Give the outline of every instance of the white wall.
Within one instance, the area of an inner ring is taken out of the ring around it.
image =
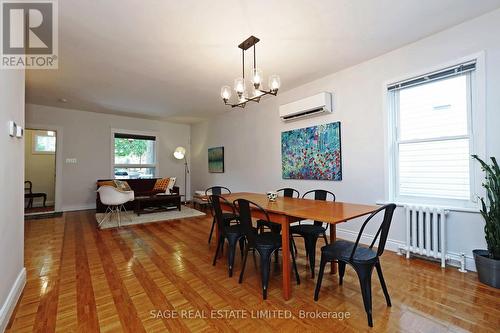
[[[29,127],[37,128],[58,129],[58,150],[62,151],[61,162],[57,164],[56,168],[61,168],[56,181],[56,192],[60,190],[60,202],[56,202],[56,208],[64,211],[71,210],[95,208],[95,183],[97,179],[112,178],[111,165],[111,128],[136,131],[153,132],[159,136],[158,147],[159,177],[177,177],[176,185],[180,187],[181,193],[184,193],[184,164],[173,157],[173,152],[177,146],[183,146],[187,148],[189,157],[189,145],[190,129],[189,125],[177,124],[160,121],[148,120],[67,109],[28,104],[26,104],[26,122]],[[65,164],[66,158],[77,158],[77,164]]]
[[[223,184],[235,191],[241,190],[262,192],[284,186],[296,187],[301,193],[309,189],[320,188],[331,190],[337,194],[337,200],[351,202],[373,204],[387,199],[385,188],[387,183],[385,154],[387,145],[385,137],[386,128],[383,85],[389,80],[424,72],[428,69],[484,50],[486,65],[486,98],[487,136],[486,151],[488,156],[500,156],[500,45],[496,32],[500,31],[500,9],[366,62],[322,78],[281,94],[276,97],[265,97],[260,104],[251,104],[241,111],[225,107],[225,113],[208,121],[192,126],[192,177],[193,191],[217,184]],[[283,131],[341,120],[342,142],[343,179],[339,182],[295,180],[285,180],[281,179],[280,133]],[[448,219],[448,247],[451,254],[465,253],[468,257],[467,268],[475,269],[472,260],[472,249],[486,247],[483,235],[483,221],[478,213],[451,212]],[[278,105],[315,94],[321,91],[334,91],[335,112],[327,116],[307,119],[285,124],[279,120]],[[209,174],[207,170],[207,147],[225,146],[225,174]],[[389,246],[395,248],[405,240],[405,222],[400,208],[391,228]],[[352,237],[359,229],[359,222],[338,225],[339,237]]]
[[[0,210],[1,214],[0,223],[0,333],[5,328],[25,282],[26,276],[23,259],[24,255],[24,228],[23,209],[24,195],[23,191],[24,173],[24,140],[10,137],[8,133],[8,121],[15,121],[19,126],[24,126],[25,73],[21,70],[0,70],[0,151],[2,155],[0,159]]]

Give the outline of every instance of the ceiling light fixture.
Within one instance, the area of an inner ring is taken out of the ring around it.
[[[232,107],[239,107],[244,108],[249,101],[260,102],[261,97],[265,95],[271,95],[276,96],[281,83],[279,75],[270,75],[268,82],[268,90],[262,89],[264,78],[262,70],[256,67],[256,56],[255,45],[260,41],[256,36],[251,36],[237,46],[242,50],[242,77],[236,78],[234,81],[234,89],[238,98],[236,103],[230,103],[228,102],[231,97],[231,89],[228,85],[221,88],[221,97],[225,105],[229,105]],[[253,87],[252,96],[249,97],[245,81],[245,51],[252,47],[253,47],[253,66],[251,79],[252,87]]]

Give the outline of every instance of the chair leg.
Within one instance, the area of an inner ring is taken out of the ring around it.
[[[241,272],[240,271],[239,283],[241,284],[243,280],[243,277],[246,265],[249,249],[247,244],[245,247],[245,252],[243,260]]]
[[[381,266],[379,261],[375,266],[377,271],[378,276],[380,281],[383,292],[386,299],[387,306],[391,307],[392,306],[390,298],[386,285],[385,281],[383,276]]]
[[[306,246],[307,254],[308,254],[311,273],[311,276],[314,280],[315,272],[315,261],[316,245],[318,237],[317,235],[308,235],[304,237]]]
[[[132,220],[128,213],[127,209],[125,207],[123,203],[120,207],[121,211],[122,209],[125,214],[125,216],[129,222],[132,222]]]
[[[297,285],[300,285],[300,278],[297,267],[295,257],[294,251],[291,247],[290,249],[290,253],[291,252],[293,268],[296,276]]]
[[[342,285],[343,283],[343,278],[345,273],[346,263],[342,261],[339,260],[338,262],[339,274],[339,285]]]
[[[237,239],[228,238],[228,242],[229,244],[227,260],[228,260],[228,269],[229,277],[232,277],[233,273],[234,260],[236,248]]]
[[[298,253],[297,247],[294,240],[294,239],[293,235],[291,238],[291,242],[295,253],[296,256]]]
[[[373,328],[372,311],[372,305],[371,282],[371,275],[373,267],[372,265],[360,265],[355,267],[358,277],[360,283],[365,311],[367,315],[368,325]]]
[[[263,252],[259,252],[260,256],[261,267],[262,290],[263,294],[263,299],[266,300],[267,298],[267,292],[269,280],[270,270],[270,262],[272,253],[267,251]]]
[[[216,264],[216,261],[218,257],[222,242],[224,242],[224,237],[221,236],[219,239],[219,242],[218,242],[214,258],[213,259],[213,266],[217,265]]]
[[[106,210],[105,215],[98,224],[98,228],[100,228],[103,223],[112,215],[112,211],[110,207],[108,206]]]
[[[239,240],[239,244],[240,248],[241,258],[243,258],[244,254],[245,242],[245,238],[243,237],[242,236]]]
[[[317,301],[319,297],[319,294],[323,277],[324,273],[324,270],[327,263],[327,261],[323,254],[322,253],[320,264],[319,274],[318,275],[316,287],[315,289],[314,300]]]
[[[118,226],[120,229],[121,225],[121,211],[118,205],[117,207],[116,205],[115,210],[117,214],[118,222]]]
[[[326,233],[322,233],[324,234],[322,235],[325,242],[325,245],[328,245],[329,243],[327,238]]]
[[[211,242],[212,236],[214,229],[216,221],[214,216],[213,220],[209,236],[208,240],[208,244],[212,243]]]

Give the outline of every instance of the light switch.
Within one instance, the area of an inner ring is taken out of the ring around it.
[[[77,164],[77,159],[75,158],[66,158],[66,164]]]
[[[24,134],[24,130],[23,127],[17,126],[16,127],[16,137],[18,138],[22,138]]]
[[[13,121],[9,121],[9,134],[11,137],[15,137],[17,133],[17,126],[15,122]]]

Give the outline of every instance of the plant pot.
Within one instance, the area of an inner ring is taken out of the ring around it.
[[[478,275],[479,281],[487,285],[491,286],[495,288],[500,288],[500,261],[489,257],[489,252],[486,250],[473,250],[473,253],[477,271]]]

